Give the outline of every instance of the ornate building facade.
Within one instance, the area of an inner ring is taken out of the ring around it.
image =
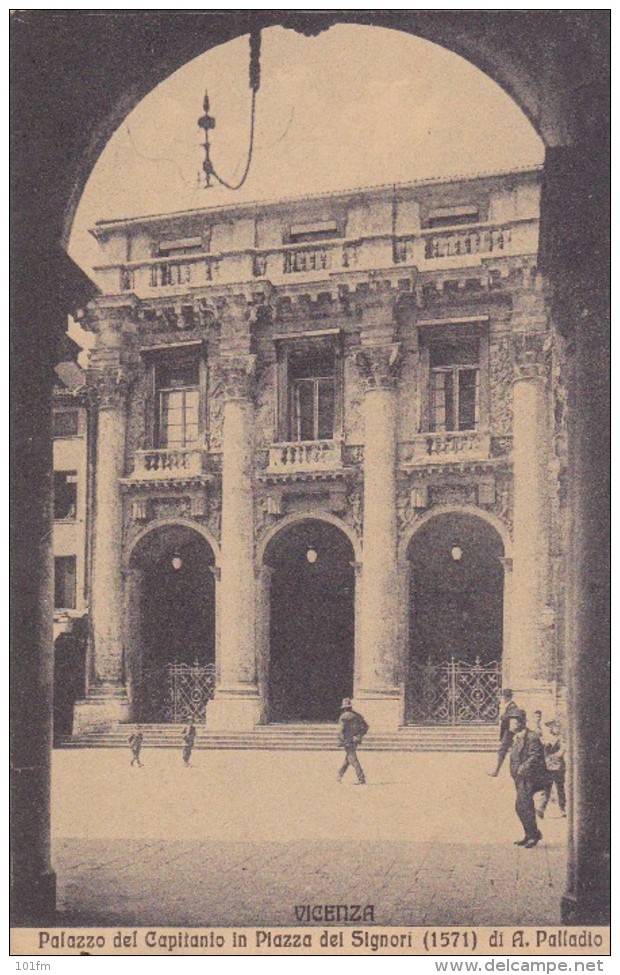
[[[537,264],[540,171],[530,170],[346,192],[266,204],[248,204],[100,223],[93,229],[106,258],[97,273],[104,293],[89,305],[82,324],[97,335],[86,376],[96,421],[91,608],[86,697],[75,707],[75,732],[113,728],[118,722],[174,720],[206,711],[207,728],[244,731],[264,722],[335,720],[341,697],[352,695],[374,730],[391,732],[408,723],[482,723],[496,720],[499,687],[511,685],[523,706],[554,713],[562,699],[565,568],[565,405],[562,340],[551,327]],[[173,688],[185,686],[185,711]]]

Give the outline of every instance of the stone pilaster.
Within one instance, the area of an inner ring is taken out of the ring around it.
[[[365,383],[363,411],[365,425],[363,551],[361,614],[357,651],[355,699],[374,730],[395,730],[401,722],[402,701],[398,680],[399,593],[397,563],[396,454],[397,406],[397,383],[401,350],[398,344],[365,347],[358,355],[358,365]]]
[[[513,559],[505,557],[500,559],[504,572],[503,599],[503,629],[502,652],[502,684],[504,688],[512,688],[511,644],[510,640],[511,628],[511,615],[513,580]]]
[[[537,708],[548,714],[554,707],[552,695],[553,660],[548,657],[549,642],[544,635],[544,618],[546,602],[548,561],[548,514],[546,476],[547,427],[546,416],[546,335],[538,333],[515,333],[514,350],[515,369],[513,391],[513,465],[514,493],[513,556],[509,642],[510,650],[510,680],[517,701],[528,713]]]
[[[239,730],[253,728],[260,718],[260,702],[257,683],[255,618],[254,527],[252,472],[254,415],[253,391],[255,356],[246,354],[224,354],[221,360],[224,402],[223,428],[222,495],[222,559],[219,592],[219,658],[217,662],[218,681],[214,699],[207,709],[207,724],[209,728]]]
[[[102,303],[90,309],[90,328],[97,333],[97,343],[89,364],[88,382],[97,418],[91,592],[91,643],[87,698],[74,706],[74,733],[112,728],[120,721],[129,721],[130,711],[125,681],[124,652],[124,584],[122,566],[122,499],[119,480],[124,475],[127,408],[127,398],[133,375],[125,360],[123,336],[123,328],[129,316],[127,307]]]

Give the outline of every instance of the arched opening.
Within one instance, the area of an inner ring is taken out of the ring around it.
[[[504,547],[499,533],[483,519],[468,513],[446,512],[428,520],[412,537],[407,552],[410,568],[409,605],[409,639],[406,688],[406,720],[410,723],[441,723],[446,724],[491,723],[497,720],[503,638]]]
[[[196,531],[184,525],[166,525],[149,532],[138,542],[131,555],[128,591],[126,660],[135,719],[144,722],[180,722],[188,720],[204,721],[206,703],[213,694],[215,650],[215,554],[206,539]]]
[[[269,543],[264,561],[271,570],[269,609],[268,713],[271,721],[336,721],[342,698],[351,695],[353,690],[355,577],[353,565],[354,553],[350,540],[337,526],[316,519],[309,519],[283,528]]]
[[[608,698],[608,670],[605,658],[607,579],[602,551],[608,503],[605,491],[593,491],[590,474],[605,451],[606,423],[605,313],[586,318],[580,301],[591,281],[589,308],[606,292],[597,273],[601,250],[591,242],[605,241],[605,204],[593,207],[592,194],[605,186],[607,150],[606,76],[600,52],[607,52],[602,11],[555,12],[541,20],[537,11],[497,11],[487,13],[483,31],[479,11],[343,12],[347,19],[371,18],[376,23],[392,24],[397,17],[409,33],[422,33],[460,52],[501,81],[500,68],[523,82],[503,85],[521,106],[532,102],[531,116],[556,121],[561,131],[573,125],[576,146],[551,155],[551,194],[556,198],[545,225],[547,244],[555,235],[565,259],[554,268],[551,282],[565,304],[565,327],[570,330],[582,316],[584,332],[574,340],[592,370],[579,381],[578,409],[570,411],[574,452],[569,479],[574,489],[571,505],[576,541],[570,555],[575,574],[570,650],[574,657],[575,754],[588,757],[575,767],[575,781],[587,775],[578,822],[584,837],[599,837],[605,808],[599,788],[607,758],[605,710],[596,706]],[[160,15],[133,23],[125,18],[95,18],[93,32],[62,27],[54,33],[43,18],[33,44],[21,56],[21,115],[38,105],[41,125],[23,127],[21,157],[26,178],[21,181],[21,209],[29,222],[15,266],[25,276],[15,317],[16,358],[24,392],[17,440],[34,458],[15,519],[19,549],[15,559],[26,582],[17,584],[22,619],[34,622],[20,631],[13,656],[18,673],[15,711],[26,716],[14,730],[17,744],[14,765],[22,779],[33,749],[32,715],[19,702],[39,693],[43,670],[49,676],[37,621],[49,611],[49,583],[42,568],[49,561],[39,542],[50,537],[46,516],[49,500],[40,486],[50,481],[44,417],[49,411],[49,394],[43,373],[48,370],[45,351],[34,361],[31,349],[54,342],[54,324],[67,309],[68,293],[59,263],[54,263],[63,213],[70,218],[73,199],[82,189],[69,183],[73,171],[83,175],[129,106],[196,51],[206,35],[212,44],[235,35],[238,18],[198,24],[194,12],[168,11],[166,30]],[[589,910],[589,881],[596,894],[608,857],[576,832],[570,875],[579,886],[577,919],[599,924],[607,915],[605,893],[599,911]],[[29,830],[20,819],[21,847],[34,848],[37,837],[46,833],[28,789],[25,806]],[[291,21],[311,33],[337,15],[292,12]],[[48,767],[48,718],[42,710],[36,769]],[[58,120],[74,119],[79,136],[70,149],[58,136]],[[50,73],[31,70],[35,62],[61,73],[68,84],[49,84]],[[256,12],[262,23],[286,17],[282,11]],[[576,46],[583,85],[564,66],[575,62]],[[28,873],[20,908],[32,899],[32,878]],[[32,34],[33,23],[20,16],[12,26]],[[33,310],[46,306],[47,333]],[[114,44],[96,46],[106,32],[114,37]],[[576,262],[573,242],[587,240]],[[123,50],[124,73],[118,74],[118,50]],[[547,147],[559,144],[544,131]],[[32,382],[38,361],[41,381]],[[592,566],[598,583],[592,587]],[[69,44],[75,57],[66,58]],[[98,48],[98,58],[87,56]]]

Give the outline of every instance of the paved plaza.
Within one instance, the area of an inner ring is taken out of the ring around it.
[[[486,776],[494,757],[486,754],[359,752],[369,781],[366,787],[355,786],[353,777],[339,786],[335,776],[340,756],[334,752],[197,750],[191,768],[183,768],[180,750],[144,748],[144,768],[130,768],[128,749],[56,750],[53,761],[53,858],[58,877],[59,925],[294,925],[296,904],[374,904],[376,924],[553,925],[560,922],[560,900],[565,887],[566,823],[553,803],[542,826],[544,841],[530,852],[512,845],[522,834],[514,812],[514,789],[506,766],[497,780]]]

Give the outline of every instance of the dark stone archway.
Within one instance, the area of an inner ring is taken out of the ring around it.
[[[213,550],[202,535],[187,526],[170,524],[148,531],[133,549],[130,561],[131,585],[137,590],[133,599],[128,600],[130,617],[127,622],[126,658],[132,690],[134,718],[142,722],[174,721],[176,712],[171,709],[170,665],[189,665],[201,670],[215,663],[216,612],[214,567],[215,561]],[[194,714],[194,720],[204,719],[204,715]]]
[[[504,546],[498,532],[487,522],[468,513],[448,512],[427,520],[411,539],[407,552],[410,569],[409,602],[409,651],[405,697],[406,721],[416,723],[487,723],[496,721],[503,639],[503,634]]]
[[[353,695],[355,578],[353,566],[354,554],[350,540],[334,525],[315,519],[309,519],[283,528],[271,541],[265,554],[265,562],[271,569],[269,639],[269,716],[271,721],[337,721],[342,699]]]
[[[191,58],[254,28],[279,24],[312,34],[336,22],[366,23],[408,31],[460,53],[504,87],[529,117],[547,145],[541,219],[541,262],[557,327],[569,340],[569,489],[572,575],[567,597],[569,686],[573,720],[572,777],[579,810],[573,821],[565,919],[573,923],[606,923],[609,917],[609,502],[608,497],[609,413],[609,10],[389,11],[294,12],[288,11],[201,11],[16,11],[12,17],[12,107],[13,133],[11,354],[13,367],[12,452],[20,461],[11,467],[12,527],[13,644],[11,657],[13,908],[17,922],[50,917],[55,905],[55,887],[49,848],[50,753],[53,673],[51,563],[51,396],[55,355],[66,327],[66,316],[86,301],[94,287],[64,253],[73,213],[93,164],[114,129],[146,92]]]

